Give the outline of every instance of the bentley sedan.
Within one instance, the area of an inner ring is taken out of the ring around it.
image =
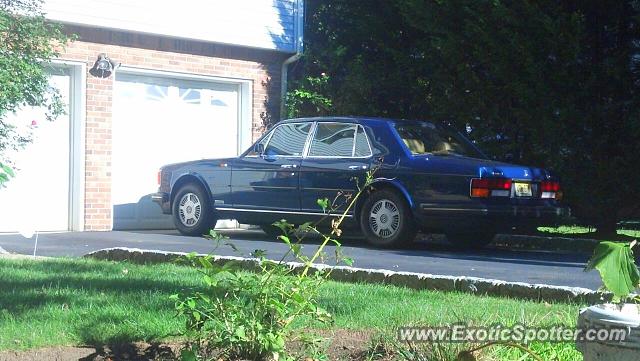
[[[328,217],[318,204],[317,199],[335,200],[337,195],[355,194],[369,171],[374,179],[347,213],[349,225],[361,232],[370,244],[382,247],[395,247],[411,242],[419,231],[445,234],[451,243],[464,247],[480,247],[489,243],[497,232],[512,230],[516,227],[532,227],[554,223],[569,212],[561,203],[562,193],[558,180],[547,170],[490,160],[470,141],[448,126],[434,122],[355,117],[324,117],[286,120],[277,124],[238,158],[200,160],[163,166],[159,172],[159,191],[152,196],[166,214],[172,214],[177,228],[183,235],[203,235],[220,219],[235,219],[241,223],[260,225],[268,234],[274,231],[273,222],[284,218],[293,223],[320,220]],[[338,216],[345,208],[343,203],[333,214]]]

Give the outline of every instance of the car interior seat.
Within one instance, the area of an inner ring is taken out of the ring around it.
[[[434,150],[432,151],[437,152],[443,152],[450,151],[453,149],[450,143],[445,141],[439,141],[436,145]]]
[[[426,152],[425,146],[423,142],[419,139],[403,138],[403,142],[406,144],[410,151],[414,154],[422,154]]]

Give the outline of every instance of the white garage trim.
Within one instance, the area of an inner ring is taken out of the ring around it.
[[[63,68],[69,71],[71,77],[70,92],[70,102],[69,107],[71,126],[70,144],[69,195],[69,220],[68,229],[74,231],[84,231],[84,210],[85,206],[84,202],[85,178],[85,137],[86,115],[86,64],[82,62],[69,61],[63,60],[55,60],[51,63],[56,67]]]

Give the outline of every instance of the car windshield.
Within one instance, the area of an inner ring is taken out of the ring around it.
[[[429,122],[419,121],[413,122],[399,122],[394,124],[396,130],[402,140],[413,155],[428,154],[465,156],[476,158],[485,158],[468,140],[452,129],[434,124]]]

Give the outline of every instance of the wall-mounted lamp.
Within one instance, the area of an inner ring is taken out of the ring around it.
[[[113,62],[112,60],[103,53],[101,53],[91,69],[90,68],[89,72],[92,76],[100,78],[108,78],[113,72],[116,69],[120,66],[120,63]]]

